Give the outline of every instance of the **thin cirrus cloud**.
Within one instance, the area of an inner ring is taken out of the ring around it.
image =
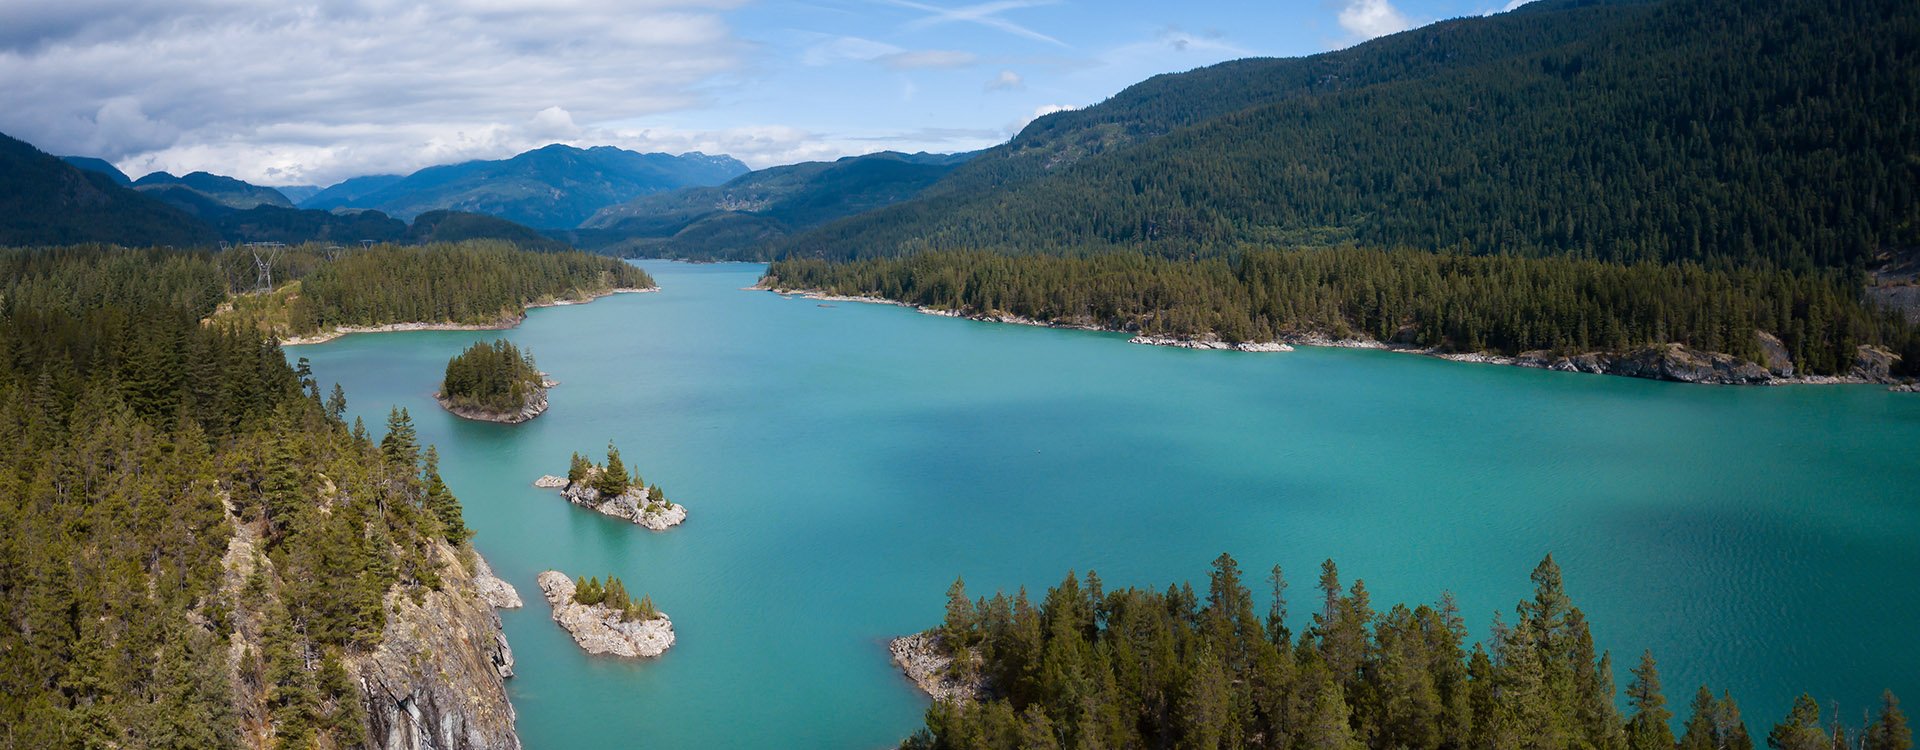
[[[896,70],[936,69],[966,67],[977,63],[980,59],[974,53],[952,50],[909,50],[892,44],[855,36],[839,36],[810,45],[801,54],[801,63],[817,67],[846,62],[872,62]]]
[[[1029,39],[1067,48],[1066,43],[1054,37],[1034,30],[1003,17],[1008,11],[1056,4],[1054,0],[1001,0],[956,7],[941,7],[911,0],[878,0],[886,4],[924,12],[928,14],[909,23],[909,29],[924,29],[951,23],[969,23],[995,29]]]

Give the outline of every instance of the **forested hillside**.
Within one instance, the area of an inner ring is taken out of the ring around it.
[[[350,747],[370,740],[368,704],[351,665],[370,658],[392,613],[442,593],[442,576],[468,554],[459,504],[439,480],[429,448],[424,455],[404,414],[395,413],[383,438],[343,422],[344,396],[323,388],[255,331],[200,324],[229,291],[218,259],[205,253],[87,248],[0,251],[0,480],[0,716],[0,747]]]
[[[12,245],[102,242],[142,246],[211,246],[219,239],[211,228],[172,207],[123,186],[107,174],[81,170],[26,143],[0,134],[0,247]]]
[[[1546,2],[1510,13],[1441,23],[1336,52],[1293,60],[1244,61],[1149,81],[1085,111],[1042,118],[1008,145],[989,151],[912,201],[829,225],[795,239],[783,252],[796,257],[866,257],[927,248],[988,249],[1019,253],[1112,245],[1172,256],[1225,254],[1243,242],[1284,245],[1337,241],[1483,254],[1570,255],[1615,260],[1717,260],[1859,270],[1882,248],[1920,246],[1920,86],[1920,5],[1896,0],[1666,0],[1662,2]]]
[[[1910,750],[1912,733],[1891,691],[1868,717],[1825,716],[1817,699],[1804,695],[1778,724],[1749,727],[1733,697],[1699,686],[1677,737],[1671,726],[1680,704],[1668,698],[1651,652],[1632,660],[1624,714],[1617,709],[1612,655],[1597,653],[1587,620],[1564,588],[1560,569],[1550,556],[1533,571],[1534,597],[1515,606],[1513,623],[1496,620],[1488,643],[1467,645],[1464,619],[1449,596],[1432,605],[1375,605],[1362,580],[1344,588],[1332,560],[1319,571],[1311,627],[1297,636],[1287,628],[1286,581],[1276,566],[1260,585],[1269,608],[1262,616],[1236,561],[1224,554],[1215,560],[1204,593],[1184,584],[1161,591],[1134,588],[1106,591],[1097,575],[1068,576],[1035,604],[1025,593],[969,600],[960,581],[950,589],[946,620],[933,634],[959,684],[983,686],[981,701],[940,701],[927,713],[927,727],[904,745],[915,750],[982,750],[1008,748],[1310,748],[1316,750],[1483,748],[1627,750],[1836,750]]]

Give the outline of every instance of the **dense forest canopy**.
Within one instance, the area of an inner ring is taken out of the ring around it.
[[[1704,260],[1860,270],[1882,249],[1920,246],[1920,87],[1920,5],[1898,0],[1668,0],[1661,2],[1538,2],[1512,13],[1441,23],[1337,52],[1294,60],[1246,61],[1149,81],[1085,112],[1044,118],[1008,145],[982,155],[912,201],[828,225],[790,243],[786,255],[834,258],[881,256],[919,249],[986,249],[1020,254],[1109,245],[1171,256],[1229,253],[1238,243],[1291,244],[1320,239],[1480,254],[1565,255],[1624,261]]]
[[[1881,345],[1906,354],[1901,366],[1911,373],[1920,362],[1920,326],[1867,304],[1841,274],[1643,262],[1627,264],[1559,257],[1535,258],[1378,251],[1344,247],[1293,251],[1247,250],[1234,257],[1184,261],[1130,253],[1019,257],[977,252],[932,252],[856,261],[786,260],[770,264],[766,281],[775,286],[882,297],[975,314],[1003,314],[1154,334],[1261,341],[1290,336],[1361,337],[1460,352],[1518,353],[1545,350],[1572,354],[1678,343],[1764,362],[1756,330],[1777,335],[1800,373],[1845,374],[1855,363],[1859,345]]]
[[[360,691],[344,662],[381,642],[388,595],[415,595],[441,586],[439,570],[464,551],[468,535],[457,502],[438,476],[434,452],[417,445],[406,413],[393,412],[379,441],[360,424],[344,424],[345,396],[335,387],[330,394],[255,330],[201,323],[229,290],[218,255],[82,247],[0,251],[0,531],[0,728],[0,747],[236,747],[243,737],[268,737],[282,747],[344,747],[367,741]],[[236,682],[227,673],[229,636],[256,645],[241,652]]]
[[[544,386],[544,377],[538,369],[531,354],[504,340],[477,342],[447,363],[439,398],[451,406],[478,409],[495,412],[510,412],[522,409]]]
[[[1224,554],[1214,561],[1205,592],[1184,584],[1161,591],[1136,588],[1106,590],[1096,573],[1067,577],[1035,604],[1024,592],[969,600],[962,581],[950,587],[945,621],[933,633],[959,682],[984,686],[982,701],[940,701],[927,712],[927,726],[904,745],[915,750],[984,750],[998,748],[1303,748],[1314,750],[1566,749],[1613,750],[1751,750],[1758,745],[1732,696],[1699,687],[1679,736],[1652,653],[1642,653],[1631,670],[1624,716],[1617,708],[1612,655],[1597,653],[1587,620],[1563,586],[1561,571],[1549,555],[1533,572],[1534,597],[1516,605],[1512,624],[1496,617],[1489,642],[1468,646],[1464,622],[1450,595],[1431,605],[1378,607],[1360,579],[1345,587],[1332,560],[1320,568],[1311,627],[1296,636],[1287,626],[1286,580],[1276,565],[1262,583],[1269,606],[1262,615],[1235,559]],[[1808,695],[1761,739],[1776,750],[1910,750],[1912,734],[1891,692],[1864,726],[1829,715]]]

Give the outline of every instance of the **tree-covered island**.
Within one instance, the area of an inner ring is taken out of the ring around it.
[[[442,407],[463,418],[512,424],[528,421],[544,412],[548,407],[547,390],[553,385],[537,367],[531,354],[504,340],[477,342],[448,362],[440,391],[436,397]]]

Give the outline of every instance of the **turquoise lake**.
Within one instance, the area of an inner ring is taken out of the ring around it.
[[[1290,578],[1296,629],[1307,621],[1318,562],[1333,557],[1346,580],[1364,578],[1377,606],[1456,595],[1476,637],[1530,591],[1528,572],[1549,551],[1617,664],[1619,685],[1642,648],[1655,652],[1670,705],[1681,714],[1698,684],[1732,690],[1758,737],[1806,690],[1855,718],[1887,687],[1920,702],[1920,398],[1871,387],[1727,388],[1466,364],[1384,352],[1308,349],[1282,354],[1203,352],[1131,345],[1120,335],[971,322],[882,305],[818,303],[749,290],[762,266],[644,263],[664,290],[536,311],[514,331],[365,334],[286,351],[309,359],[320,382],[345,385],[352,412],[377,427],[391,404],[409,408],[424,441],[436,444],[482,553],[528,602],[502,616],[519,668],[509,686],[528,748],[881,748],[915,730],[927,703],[889,664],[885,641],[938,623],[947,586],[962,575],[975,595],[1024,586],[1037,594],[1072,570],[1097,569],[1108,586],[1197,581],[1223,550],[1257,573],[1278,562]],[[577,575],[617,574],[673,617],[679,643],[657,661],[587,657],[552,620],[533,580],[545,568]],[[558,381],[549,413],[519,427],[470,422],[445,414],[431,400],[447,360],[475,340],[512,339]],[[532,480],[565,470],[574,450],[599,458],[613,439],[629,464],[691,511],[686,525],[660,534],[570,505]]]

